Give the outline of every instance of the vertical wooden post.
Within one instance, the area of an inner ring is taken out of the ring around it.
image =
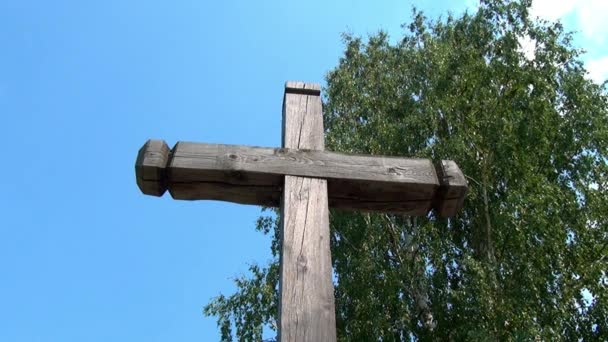
[[[282,238],[279,310],[279,341],[285,342],[300,341],[336,341],[335,310],[332,276],[328,211],[327,181],[323,179],[291,176],[285,176],[281,206],[282,224]],[[283,147],[288,148],[324,150],[324,137],[320,85],[300,82],[286,82],[283,109]]]

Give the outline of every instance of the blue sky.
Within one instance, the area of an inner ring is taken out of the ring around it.
[[[135,183],[133,166],[138,148],[149,138],[164,138],[171,146],[179,140],[266,146],[280,146],[282,86],[287,79],[323,82],[324,74],[336,65],[343,49],[340,36],[343,31],[363,35],[383,29],[398,38],[414,4],[432,16],[447,12],[476,7],[465,1],[173,1],[54,1],[0,0],[0,111],[3,153],[0,171],[0,209],[3,218],[0,234],[0,341],[217,341],[216,319],[203,317],[202,308],[213,295],[233,292],[232,278],[246,271],[248,264],[269,259],[269,240],[253,230],[259,207],[209,201],[187,202],[141,195]],[[607,28],[601,17],[608,2],[602,0],[564,1],[565,7],[541,0],[533,13],[550,19],[563,19],[569,29],[579,30],[576,41],[590,52],[586,58],[593,79],[602,80],[608,73]]]

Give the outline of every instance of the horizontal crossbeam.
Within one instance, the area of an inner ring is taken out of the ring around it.
[[[285,175],[328,179],[329,207],[400,213],[411,215],[426,215],[432,207],[441,216],[452,216],[460,210],[467,188],[466,180],[457,165],[452,161],[442,161],[434,165],[429,159],[423,159],[347,154],[324,151],[255,147],[232,145],[178,142],[171,151],[163,140],[150,140],[140,149],[136,164],[136,179],[142,192],[149,195],[161,196],[168,189],[173,198],[185,200],[219,200],[247,204],[278,206]]]

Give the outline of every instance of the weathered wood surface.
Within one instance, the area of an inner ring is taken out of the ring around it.
[[[434,201],[434,209],[439,216],[446,217],[454,216],[456,214],[462,209],[465,196],[468,188],[468,184],[462,172],[456,163],[450,160],[443,160],[435,165],[440,183],[440,187]]]
[[[167,188],[166,166],[169,160],[169,148],[165,142],[161,140],[148,140],[139,151],[135,166],[136,172],[136,181],[141,191],[145,194],[157,196],[162,196]]]
[[[325,179],[294,176],[287,175],[285,179],[281,204],[282,214],[281,231],[282,237],[279,314],[279,340],[283,342],[300,341],[320,342],[325,341],[336,341],[335,311],[331,261],[327,184]],[[318,89],[318,85],[288,82],[286,86],[283,109],[283,148],[324,150],[324,142],[321,100],[318,94],[309,94],[297,90]]]
[[[310,95],[315,95],[320,96],[321,89],[320,84],[314,83],[308,83],[297,81],[287,81],[285,85],[285,93],[295,94]]]
[[[393,157],[345,154],[325,151],[278,148],[269,148],[232,145],[178,142],[172,151],[173,155],[169,165],[172,182],[186,182],[204,179],[224,181],[226,172],[238,172],[245,175],[258,173],[266,175],[270,178],[277,176],[290,175],[330,179],[359,180],[363,182],[400,184],[415,187],[416,192],[425,187],[435,190],[439,185],[434,165],[430,160]],[[421,194],[415,193],[414,197],[419,198]]]
[[[178,142],[173,149],[170,158],[168,148],[163,149],[168,155],[160,159],[157,151],[147,151],[147,149],[167,145],[162,141],[151,140],[139,151],[138,164],[146,154],[154,156],[156,161],[168,161],[165,171],[160,170],[161,166],[155,165],[152,180],[143,180],[138,175],[138,182],[146,185],[142,192],[159,196],[164,192],[159,190],[160,185],[154,186],[154,181],[163,182],[175,199],[195,200],[208,199],[278,207],[284,175],[303,176],[328,179],[329,206],[339,208],[403,213],[411,215],[425,215],[433,204],[440,216],[453,216],[461,208],[467,185],[462,173],[453,161],[443,161],[435,166],[430,160],[393,157],[344,154],[325,151],[254,147],[230,145]],[[167,179],[158,179],[163,174]]]
[[[200,144],[179,142],[175,147],[167,172],[169,189],[172,196],[177,199],[221,199],[234,202],[252,204],[277,205],[278,196],[276,192],[283,186],[283,175],[303,176],[328,179],[330,193],[330,206],[335,207],[392,211],[423,215],[428,211],[439,184],[435,169],[430,160],[350,155],[331,152],[265,148],[230,145]],[[243,190],[256,188],[256,195]],[[234,192],[227,185],[237,188]],[[218,191],[222,185],[225,191]]]

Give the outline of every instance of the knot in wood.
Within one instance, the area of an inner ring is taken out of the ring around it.
[[[298,267],[299,270],[306,271],[308,267],[307,266],[308,262],[306,256],[302,254],[300,254],[297,259],[297,263]]]

